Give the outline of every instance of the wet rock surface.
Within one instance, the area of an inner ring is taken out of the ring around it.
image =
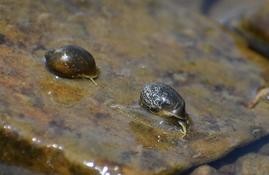
[[[263,85],[269,64],[256,54],[251,53],[230,34],[219,25],[197,14],[188,11],[171,1],[90,1],[70,0],[66,1],[12,0],[0,2],[0,7],[3,11],[0,16],[0,32],[4,37],[0,45],[0,95],[0,134],[0,160],[8,164],[25,167],[35,172],[54,174],[124,174],[128,175],[139,174],[168,174],[179,173],[187,168],[219,158],[235,148],[269,133],[268,104],[262,102],[256,108],[251,110],[245,107],[246,102],[253,97],[256,89]],[[149,113],[138,106],[139,94],[144,84],[157,81],[167,83],[183,96],[186,102],[186,110],[192,120],[191,131],[183,140],[178,128],[173,122]],[[45,68],[43,56],[47,49],[60,47],[69,44],[76,44],[88,50],[92,53],[101,72],[96,87],[87,80],[74,80],[57,78]]]
[[[236,31],[243,39],[245,39],[249,47],[249,48],[262,55],[266,57],[269,57],[269,51],[268,53],[269,43],[269,34],[267,29],[269,24],[269,13],[268,0],[267,0],[262,3],[256,3],[260,5],[255,5],[252,9],[244,11],[228,20],[226,25],[228,25],[231,29]]]
[[[23,169],[25,168],[10,165],[2,164],[0,162],[0,174],[3,175],[17,175],[19,173],[21,175],[44,175],[44,174],[36,172],[29,171],[28,169]]]
[[[244,28],[254,35],[267,42],[269,42],[269,33],[267,29],[269,25],[269,18],[268,20],[269,14],[269,10],[268,6],[263,6],[253,13],[248,14],[245,15],[242,22],[243,22],[242,27],[246,27]]]

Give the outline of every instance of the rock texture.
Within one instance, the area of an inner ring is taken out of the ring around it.
[[[267,175],[269,171],[269,157],[267,156],[252,153],[242,157],[236,162],[236,165],[235,174],[240,175]]]
[[[263,146],[262,147],[259,151],[259,153],[265,155],[269,155],[269,143],[268,143]]]
[[[239,15],[234,16],[234,17],[227,20],[226,25],[233,30],[234,30],[246,40],[248,44],[248,47],[258,53],[266,57],[269,57],[269,51],[268,53],[269,43],[269,34],[267,29],[269,24],[269,20],[268,19],[269,13],[268,0],[264,0],[263,4],[258,3],[256,3],[260,5],[253,6],[253,8],[252,9],[246,10]]]
[[[77,174],[119,174],[134,175],[171,174],[182,171],[192,166],[214,160],[224,155],[236,147],[259,138],[269,132],[268,103],[261,103],[254,109],[250,110],[244,106],[254,95],[256,89],[264,84],[269,64],[260,57],[248,51],[244,45],[216,23],[178,6],[174,2],[150,0],[145,1],[123,0],[116,1],[78,0],[57,1],[27,0],[0,1],[0,84],[0,139],[0,160],[12,165],[22,166],[35,172],[66,175]],[[188,113],[192,119],[191,131],[186,138],[182,140],[178,127],[171,121],[151,114],[138,107],[139,94],[143,84],[156,81],[167,83],[178,91],[185,99]],[[101,72],[96,87],[87,80],[58,79],[45,69],[43,57],[46,49],[63,46],[67,44],[76,44],[88,50],[92,53]]]
[[[191,174],[192,175],[219,175],[216,169],[213,168],[207,165],[202,165],[204,166],[201,166],[195,169]]]
[[[267,175],[269,171],[269,159],[268,155],[264,155],[255,153],[250,153],[241,157],[235,162],[232,164],[226,165],[217,170],[207,165],[203,165],[195,169],[191,174],[192,175]]]
[[[33,172],[27,169],[21,168],[23,167],[14,166],[10,165],[0,164],[0,174],[3,175],[18,175],[16,174],[25,175],[45,175],[40,173],[37,172]]]

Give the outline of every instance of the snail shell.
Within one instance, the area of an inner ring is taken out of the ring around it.
[[[149,84],[146,84],[143,89],[140,95],[140,105],[148,110],[153,113],[156,113],[163,116],[170,116],[178,118],[182,120],[186,120],[187,119],[185,113],[185,103],[182,97],[171,87],[165,84],[161,83],[153,83]]]
[[[93,81],[92,79],[97,77],[98,75],[98,69],[97,69],[95,61],[92,55],[86,50],[78,46],[70,45],[68,45],[63,47],[56,49],[49,50],[45,55],[46,65],[49,70],[50,71],[56,75],[60,77],[69,78],[88,78],[92,80]]]
[[[174,117],[178,118],[178,123],[181,129],[181,131],[183,139],[186,135],[190,125],[190,120],[185,112],[185,102],[183,98],[171,87],[165,84],[161,83],[153,83],[149,84],[146,84],[142,90],[140,95],[140,99],[139,104],[144,108],[155,114],[167,117]]]

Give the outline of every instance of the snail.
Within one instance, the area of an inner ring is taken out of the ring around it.
[[[78,46],[70,45],[69,45],[56,49],[52,49],[48,51],[45,55],[45,62],[48,69],[50,71],[56,75],[60,77],[67,78],[83,78],[90,79],[96,86],[97,84],[94,80],[94,78],[97,78],[99,72],[96,66],[95,60],[94,59],[92,55],[86,50]]]
[[[139,104],[144,108],[152,113],[162,116],[169,117],[174,117],[178,119],[178,122],[181,128],[181,132],[184,137],[187,133],[187,130],[189,122],[188,116],[185,111],[185,102],[183,98],[171,87],[165,84],[161,83],[149,83],[151,84],[146,84],[141,91]]]

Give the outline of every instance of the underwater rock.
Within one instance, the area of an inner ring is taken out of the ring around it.
[[[191,174],[192,175],[220,175],[217,171],[217,170],[207,165],[203,165],[199,167],[194,170]]]
[[[240,175],[267,175],[269,171],[269,158],[268,156],[252,153],[242,157],[238,160],[237,159],[235,170],[235,174]]]
[[[264,145],[263,145],[259,151],[257,152],[260,154],[264,155],[268,155],[269,157],[269,143],[268,143]]]

